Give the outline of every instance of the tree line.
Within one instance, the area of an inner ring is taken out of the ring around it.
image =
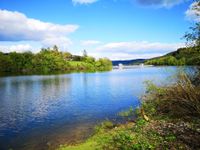
[[[174,66],[189,65],[194,65],[199,66],[200,64],[200,46],[195,46],[191,47],[181,48],[174,52],[168,54],[164,56],[158,58],[154,58],[146,61],[145,64],[158,65],[170,65]]]
[[[6,53],[0,52],[0,72],[3,73],[51,73],[56,72],[77,71],[107,71],[112,69],[112,63],[109,59],[105,58],[101,58],[97,60],[96,61],[94,57],[87,56],[87,52],[85,50],[83,56],[72,55],[71,53],[67,52],[63,52],[59,51],[58,47],[54,46],[53,48],[42,48],[40,52],[35,54],[31,52],[26,52],[20,53],[14,52]]]

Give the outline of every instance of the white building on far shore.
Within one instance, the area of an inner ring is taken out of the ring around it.
[[[123,64],[119,63],[121,64],[118,65],[120,70],[123,69]]]

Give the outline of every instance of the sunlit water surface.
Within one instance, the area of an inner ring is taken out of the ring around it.
[[[0,77],[0,150],[6,150],[10,148],[18,150],[24,149],[28,150],[35,149],[53,149],[60,144],[77,142],[76,141],[87,138],[90,134],[95,124],[107,118],[110,119],[114,119],[118,118],[117,113],[123,110],[127,109],[131,106],[136,107],[139,105],[139,98],[145,91],[144,81],[148,80],[152,80],[156,83],[170,83],[170,78],[178,69],[175,67],[150,67],[148,68],[138,68],[126,70],[114,70],[110,72],[92,73],[76,73],[60,75],[38,76],[26,76],[4,77]]]

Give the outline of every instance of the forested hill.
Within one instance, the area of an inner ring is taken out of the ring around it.
[[[102,59],[95,60],[95,58],[89,56],[88,57],[86,52],[81,56],[72,55],[71,53],[67,52],[63,52],[59,51],[57,47],[55,46],[52,48],[43,49],[38,53],[34,54],[30,52],[18,53],[14,52],[8,53],[4,53],[0,52],[0,73],[5,73],[7,74],[12,73],[16,73],[20,74],[24,73],[31,74],[42,74],[58,72],[75,71],[104,71],[111,70],[112,68],[112,63],[109,59],[105,58],[100,58]]]
[[[169,53],[161,57],[159,57],[147,60],[145,63],[145,64],[152,65],[200,65],[200,46],[196,46],[198,47],[181,48],[174,52]]]

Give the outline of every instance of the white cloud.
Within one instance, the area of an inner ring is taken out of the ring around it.
[[[188,1],[186,0],[134,0],[137,1],[140,5],[147,6],[155,6],[162,7],[166,7],[168,8],[179,4],[185,1]],[[97,2],[99,0],[73,0],[71,1],[75,4],[89,4]],[[118,0],[113,0],[113,2],[115,2]],[[129,0],[127,1],[131,1],[133,0]]]
[[[97,2],[99,0],[73,0],[71,1],[75,4],[91,4]]]
[[[123,60],[138,59],[144,59],[156,57],[164,55],[160,53],[150,54],[131,54],[122,52],[110,53],[104,53],[98,52],[100,53],[96,52],[96,53],[94,53],[92,52],[88,54],[96,58],[100,58],[104,57],[108,58],[112,60]]]
[[[78,25],[65,25],[55,24],[47,22],[43,22],[35,19],[29,18],[25,15],[23,13],[10,11],[6,10],[1,10],[0,8],[0,41],[26,41],[24,40],[31,41],[38,41],[45,45],[47,45],[47,41],[51,41],[52,43],[50,44],[57,44],[59,47],[59,44],[67,46],[67,44],[71,43],[69,38],[67,36],[71,33],[75,32],[79,27]],[[61,41],[57,39],[62,39]],[[60,42],[63,41],[62,43]]]
[[[181,47],[185,47],[183,43],[168,43],[152,42],[142,41],[136,42],[138,41],[133,41],[131,42],[117,42],[109,43],[102,45],[98,46],[95,50],[89,51],[88,50],[88,54],[98,58],[101,57],[108,57],[109,59],[116,60],[132,59],[145,58],[150,58],[154,57],[161,56],[168,53],[176,50]]]
[[[46,47],[53,47],[55,45],[60,46],[58,47],[62,50],[67,50],[69,45],[72,45],[73,44],[71,40],[69,38],[62,36],[64,37],[60,36],[62,37],[56,37],[48,38],[42,41],[43,46]]]
[[[128,53],[151,53],[164,52],[168,52],[174,50],[175,50],[180,47],[185,46],[181,43],[166,43],[152,42],[142,41],[136,42],[138,41],[134,41],[130,42],[124,42],[108,43],[97,48],[97,49],[106,52],[104,51],[111,52],[120,52],[122,51]]]
[[[0,45],[0,51],[5,53],[14,52],[12,51],[19,52],[29,51],[33,50],[32,46],[28,44],[17,44],[15,45]]]
[[[144,6],[151,6],[166,7],[167,8],[172,7],[181,3],[185,1],[188,1],[186,0],[136,0],[138,3]]]
[[[190,6],[188,10],[185,12],[186,16],[187,19],[190,20],[198,22],[200,21],[200,4],[199,6],[197,2],[193,2]],[[197,9],[194,9],[195,8]]]
[[[86,46],[90,46],[100,44],[102,42],[95,40],[84,40],[86,41],[81,41],[81,45]]]

